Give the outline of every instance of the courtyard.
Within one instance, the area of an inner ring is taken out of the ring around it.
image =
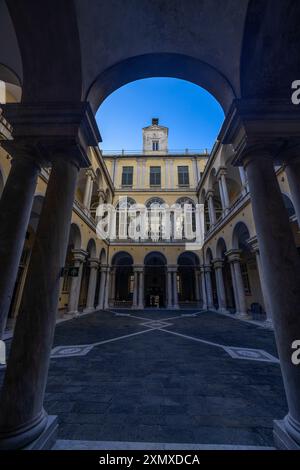
[[[198,444],[207,445],[273,447],[272,433],[273,419],[281,418],[286,414],[287,408],[273,332],[261,326],[209,311],[190,311],[147,310],[141,311],[110,310],[85,315],[57,324],[44,405],[47,412],[52,415],[58,415],[59,425],[57,448],[79,448],[77,441],[104,442],[141,443]]]

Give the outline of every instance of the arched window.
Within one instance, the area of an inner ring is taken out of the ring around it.
[[[181,217],[177,219],[177,224],[180,224],[183,228],[185,223],[186,225],[189,224],[192,226],[188,227],[193,231],[197,230],[196,229],[196,225],[195,210],[196,208],[195,203],[191,198],[187,197],[180,197],[176,202],[176,204],[180,206],[183,210],[186,206],[191,212],[191,214],[185,214],[182,210]],[[185,233],[182,233],[183,237],[184,237]]]
[[[148,210],[148,219],[149,237],[154,241],[158,241],[156,240],[162,239],[163,233],[163,213],[161,209],[165,203],[164,200],[158,197],[153,197],[146,202],[146,206]]]
[[[128,229],[130,221],[130,218],[128,212],[124,209],[128,209],[136,204],[135,200],[129,197],[123,197],[125,198],[120,198],[119,201],[116,206],[116,234],[117,238],[124,238],[125,232],[126,234],[126,238],[128,235]]]
[[[294,206],[291,200],[286,194],[282,193],[282,195],[285,207],[287,211],[289,217],[293,217],[295,215],[295,211]]]

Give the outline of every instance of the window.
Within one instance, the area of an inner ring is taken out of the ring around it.
[[[178,166],[178,185],[181,186],[189,186],[189,171],[188,166]]]
[[[152,140],[152,150],[154,151],[158,151],[159,149],[159,142],[158,140],[154,140],[153,142]]]
[[[131,166],[125,166],[123,167],[122,178],[122,186],[132,186],[133,182],[133,167]]]
[[[154,167],[150,167],[150,186],[160,186],[161,184],[161,167],[153,166]]]

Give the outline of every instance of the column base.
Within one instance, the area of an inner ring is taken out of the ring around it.
[[[246,313],[241,313],[237,312],[235,315],[236,318],[243,320],[250,320],[252,319],[251,316]]]
[[[145,308],[144,305],[140,306],[142,305],[138,305],[136,308],[136,310],[143,310]]]
[[[75,317],[78,317],[80,313],[78,312],[80,311],[71,311],[67,312],[64,316],[64,318],[68,318],[71,319]]]
[[[55,443],[57,439],[58,427],[58,420],[57,416],[49,415],[46,427],[40,436],[32,442],[22,449],[24,450],[51,450]]]
[[[7,433],[5,431],[0,433],[0,450],[15,450],[22,449],[26,450],[45,449],[50,449],[53,445],[56,439],[58,426],[58,421],[57,416],[48,416],[46,412],[43,410],[38,418],[34,419],[30,424],[20,426],[16,429]]]
[[[285,450],[300,450],[300,423],[298,423],[288,415],[282,420],[274,420],[273,433],[274,441],[275,445],[278,449]]]
[[[268,318],[264,321],[264,325],[269,328],[273,330],[274,328],[273,322],[272,319]]]
[[[87,307],[89,308],[85,308],[83,311],[83,313],[90,313],[95,312],[96,308],[94,307]]]
[[[229,313],[227,309],[225,308],[220,308],[216,311],[218,311],[218,313],[222,313],[227,314]]]

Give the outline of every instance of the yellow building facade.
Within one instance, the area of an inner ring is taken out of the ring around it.
[[[211,309],[247,320],[266,320],[271,325],[269,305],[260,264],[260,258],[245,169],[232,165],[233,151],[229,146],[221,145],[217,141],[210,154],[205,150],[169,151],[168,146],[168,128],[160,125],[158,119],[154,118],[151,124],[143,129],[143,150],[139,152],[116,152],[112,154],[103,154],[99,148],[89,148],[90,167],[80,170],[73,209],[68,248],[65,266],[61,274],[61,288],[57,315],[58,321],[93,311],[114,308],[138,309],[151,308],[188,308]],[[164,222],[159,211],[155,223],[157,230],[154,239],[149,230],[143,239],[134,240],[129,237],[124,240],[117,231],[115,237],[104,239],[97,230],[99,220],[98,207],[104,204],[115,207],[117,221],[120,222],[119,210],[125,202],[127,208],[142,205],[148,209],[175,206],[183,208],[187,203],[192,209],[194,218],[197,205],[204,208],[203,246],[192,247],[185,238],[164,237]],[[7,329],[12,327],[18,314],[32,246],[47,187],[50,171],[43,169],[39,176],[19,270],[9,314]],[[277,176],[293,230],[297,246],[300,245],[298,226],[288,184],[283,167],[278,167]],[[4,190],[11,164],[11,157],[0,147],[0,192]],[[9,125],[3,121],[1,139],[9,138]],[[11,93],[7,98],[13,100]]]

